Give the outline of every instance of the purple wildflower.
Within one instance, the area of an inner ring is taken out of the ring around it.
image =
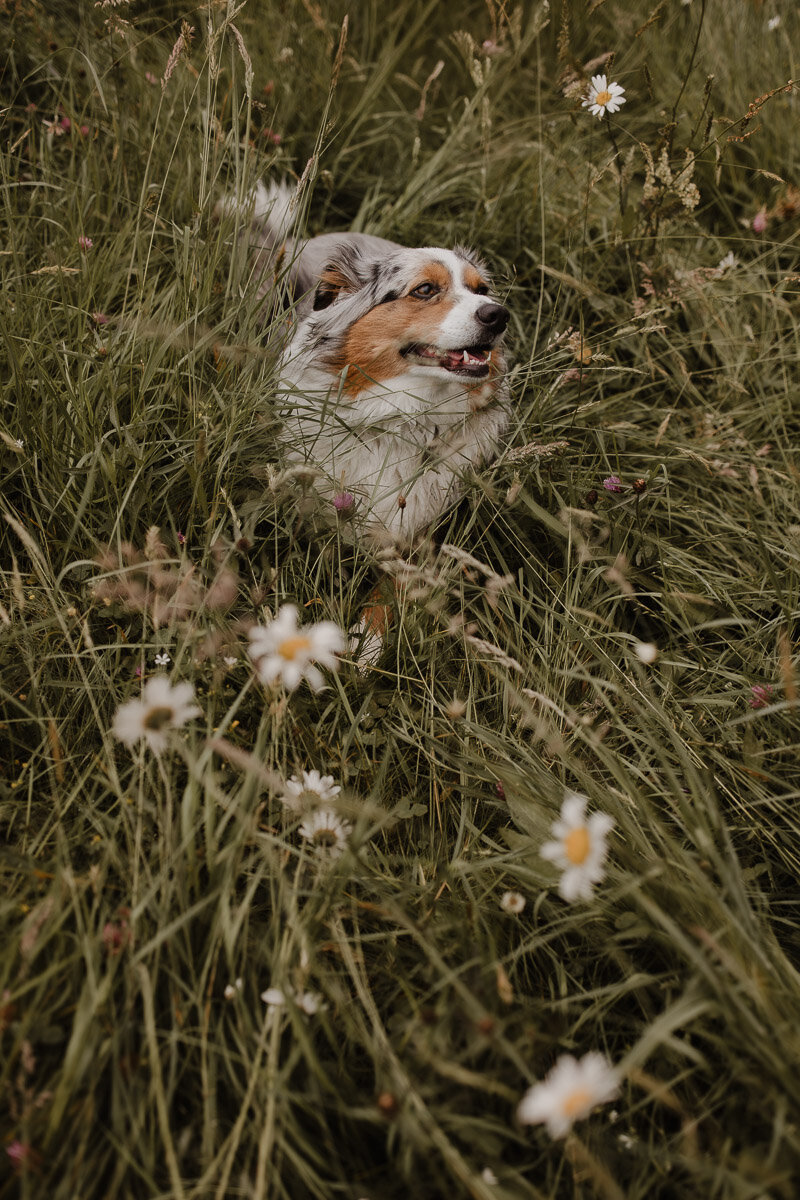
[[[749,703],[751,708],[758,709],[765,707],[772,701],[773,695],[773,689],[771,685],[755,685],[751,687],[751,697]]]
[[[118,922],[106,922],[102,931],[102,942],[105,949],[110,956],[117,956],[131,941],[131,930],[125,919]]]
[[[620,478],[616,475],[612,475],[603,480],[603,488],[609,492],[618,493],[622,492],[622,483]]]
[[[18,1140],[15,1140],[6,1147],[7,1154],[15,1170],[19,1171],[24,1168],[33,1157],[31,1146]]]
[[[354,496],[345,490],[334,495],[333,500],[334,507],[338,513],[347,513],[354,507]]]

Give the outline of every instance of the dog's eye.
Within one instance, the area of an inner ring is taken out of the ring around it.
[[[427,299],[438,293],[439,289],[433,284],[429,282],[423,282],[410,292],[410,295],[415,298]]]
[[[474,289],[475,294],[483,296],[488,294],[489,290],[486,285],[480,285]]]

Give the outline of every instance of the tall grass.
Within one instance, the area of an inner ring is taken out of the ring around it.
[[[0,965],[3,1137],[0,1196],[31,1199],[440,1197],[793,1198],[800,1172],[797,628],[800,579],[797,125],[800,24],[793,5],[714,0],[660,4],[377,4],[260,3],[62,7],[33,0],[2,6],[0,469],[3,943]],[[511,310],[513,437],[423,548],[401,561],[384,559],[313,519],[313,496],[279,461],[272,404],[283,317],[266,318],[239,221],[214,215],[220,194],[280,175],[302,180],[300,215],[310,233],[350,226],[421,246],[470,242],[489,258]],[[400,578],[391,630],[377,668],[361,672],[347,656],[323,693],[265,691],[246,656],[246,627],[288,603],[348,630],[387,573]],[[515,1119],[520,1095],[563,1055],[600,1051],[621,1071],[621,1094],[559,1141]],[[614,819],[606,877],[589,901],[565,903],[554,867],[539,855],[568,787]],[[112,737],[114,711],[162,671],[193,683],[202,713],[161,757]],[[276,782],[312,768],[335,777],[353,832],[345,855],[328,864],[305,844]],[[580,107],[587,74],[605,71],[627,89],[627,105],[608,124]],[[192,603],[154,620],[155,572],[192,587]],[[260,1000],[267,987],[320,994],[319,1012]],[[507,889],[526,897],[520,916],[499,907]],[[184,51],[166,70],[185,19]]]

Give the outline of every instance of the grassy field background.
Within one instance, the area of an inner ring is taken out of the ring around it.
[[[522,1198],[793,1200],[800,1185],[800,845],[798,745],[800,226],[798,151],[800,17],[790,0],[552,3],[266,0],[198,5],[0,0],[0,474],[2,485],[0,632],[1,1196],[28,1200]],[[417,245],[468,242],[488,257],[510,309],[514,435],[422,550],[388,567],[407,582],[377,669],[360,673],[347,656],[325,692],[264,690],[246,656],[246,626],[293,602],[307,619],[351,625],[387,564],[311,521],[302,482],[281,472],[272,416],[276,340],[263,327],[250,263],[234,219],[213,217],[221,194],[279,176],[301,182],[301,220],[310,233],[349,226]],[[601,1052],[621,1071],[621,1093],[559,1141],[516,1120],[518,1100],[565,1053]],[[590,901],[564,902],[554,867],[539,855],[568,787],[614,819],[606,876]],[[201,712],[160,756],[112,737],[115,710],[163,672],[193,684]],[[331,865],[309,850],[281,799],[280,780],[312,768],[334,777],[353,833],[347,851]],[[627,104],[607,122],[580,107],[588,76],[602,70],[626,88]],[[320,995],[319,1012],[262,1002],[267,987]],[[526,897],[522,914],[500,909],[508,889]]]

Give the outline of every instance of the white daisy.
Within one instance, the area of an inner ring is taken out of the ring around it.
[[[559,885],[559,893],[565,901],[591,898],[593,886],[604,878],[603,866],[608,852],[606,838],[614,824],[613,818],[603,813],[594,813],[587,821],[585,813],[588,799],[584,796],[567,790],[559,818],[552,826],[552,832],[556,840],[545,843],[540,850],[541,856],[557,865],[563,872]]]
[[[518,914],[523,911],[526,903],[524,896],[518,892],[511,891],[507,891],[501,896],[500,905],[504,912],[514,914]]]
[[[344,821],[329,806],[317,810],[308,816],[298,829],[302,837],[312,843],[313,847],[330,858],[339,857],[345,849],[352,827],[348,822]]]
[[[290,988],[283,989],[275,987],[270,987],[261,994],[261,999],[270,1008],[284,1007],[290,999],[299,1008],[308,1015],[314,1015],[325,1008],[321,995],[310,992],[298,992]]]
[[[333,776],[322,776],[316,769],[309,772],[302,771],[302,781],[293,775],[285,784],[285,793],[279,798],[288,808],[298,811],[316,806],[331,804],[341,790],[340,786],[334,784]]]
[[[193,703],[194,695],[193,685],[186,682],[172,685],[166,676],[160,675],[147,680],[143,687],[140,699],[127,702],[118,709],[114,719],[113,734],[129,747],[143,737],[154,752],[158,753],[166,749],[168,742],[168,731],[182,726],[189,720],[202,715],[201,709]]]
[[[256,626],[250,630],[249,656],[254,660],[259,678],[268,687],[280,680],[288,690],[293,691],[305,676],[314,692],[322,690],[325,686],[323,675],[313,663],[317,662],[334,670],[338,668],[337,654],[345,650],[345,638],[343,632],[335,623],[327,621],[301,627],[297,623],[297,608],[292,605],[283,605],[274,619],[266,626]]]
[[[617,82],[608,83],[606,75],[597,75],[592,77],[586,98],[582,103],[582,107],[588,107],[591,114],[599,118],[608,113],[616,113],[625,101],[624,90]]]
[[[544,1081],[531,1087],[522,1098],[517,1111],[518,1119],[525,1124],[545,1123],[551,1138],[561,1138],[567,1135],[575,1121],[585,1118],[596,1105],[610,1101],[619,1094],[619,1076],[602,1054],[591,1051],[579,1061],[570,1055],[562,1055]]]

